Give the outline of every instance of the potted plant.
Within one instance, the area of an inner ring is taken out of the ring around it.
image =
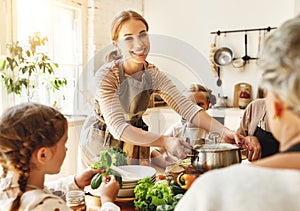
[[[58,90],[63,86],[67,85],[67,80],[64,78],[60,78],[55,75],[55,70],[59,67],[57,63],[52,62],[49,56],[45,52],[45,46],[48,40],[47,37],[43,37],[40,33],[35,33],[29,37],[27,45],[22,46],[19,42],[7,44],[8,55],[4,56],[0,61],[0,72],[1,78],[7,90],[8,94],[13,94],[20,95],[24,92],[26,93],[27,101],[31,101],[35,93],[36,89],[43,87],[54,92]]]

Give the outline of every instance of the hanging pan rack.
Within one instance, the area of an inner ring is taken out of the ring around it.
[[[236,30],[234,30],[220,31],[220,30],[213,32],[211,32],[211,34],[215,34],[219,36],[223,33],[226,35],[228,33],[245,33],[244,37],[245,45],[245,55],[241,58],[233,58],[233,62],[234,61],[236,65],[237,64],[244,66],[244,64],[249,62],[249,60],[257,60],[258,58],[251,57],[247,55],[247,32],[255,31],[259,31],[259,32],[263,31],[267,31],[268,32],[272,30],[278,28],[276,27],[269,27],[271,26],[264,28],[242,29]]]
[[[278,28],[276,27],[269,27],[271,26],[264,28],[245,29],[232,30],[224,31],[220,31],[220,30],[213,32],[211,32],[211,34],[215,34],[219,35],[223,33],[227,34],[228,33],[236,33],[243,32],[247,33],[245,32],[256,31],[268,31],[268,32],[272,30]]]

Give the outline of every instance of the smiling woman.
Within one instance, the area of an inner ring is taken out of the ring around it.
[[[151,64],[146,60],[150,50],[150,40],[148,34],[149,27],[143,16],[136,12],[131,10],[123,11],[116,15],[112,23],[112,42],[116,49],[122,57],[105,64],[98,69],[95,76],[96,83],[95,94],[96,101],[94,110],[86,120],[81,132],[80,143],[80,150],[82,165],[89,166],[100,153],[108,147],[120,147],[127,155],[130,164],[150,165],[150,146],[155,146],[162,147],[175,156],[182,158],[187,157],[183,149],[191,146],[178,137],[165,136],[161,134],[154,134],[148,131],[148,125],[144,122],[142,117],[149,105],[151,94],[155,93],[160,95],[165,102],[180,115],[197,126],[209,130],[221,130],[228,141],[234,141],[235,136],[235,132],[231,131],[212,118],[198,106],[184,95],[175,85],[167,75],[153,64]]]

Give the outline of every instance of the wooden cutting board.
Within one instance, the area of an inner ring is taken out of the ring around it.
[[[252,86],[249,84],[244,82],[240,82],[242,83],[235,84],[234,89],[233,105],[233,107],[239,107],[239,97],[242,87],[244,87],[244,85],[246,89],[250,90],[251,100],[252,98]]]

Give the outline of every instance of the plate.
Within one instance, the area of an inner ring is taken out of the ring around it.
[[[156,178],[156,170],[153,168],[148,166],[136,165],[126,165],[122,166],[117,166],[123,170],[127,171],[134,174],[136,178],[132,179],[133,178],[123,178],[122,176],[123,183],[123,187],[119,190],[118,197],[121,198],[132,198],[134,195],[134,187],[136,186],[139,179],[142,179],[148,176],[155,182]],[[99,189],[93,189],[89,186],[85,186],[85,191],[95,196],[100,196],[99,191]]]
[[[135,176],[135,178],[133,178],[123,177],[123,181],[126,183],[127,182],[132,182],[136,181],[140,179],[142,179],[148,176],[152,177],[156,175],[156,170],[153,168],[149,166],[135,165],[126,165],[122,166],[117,166],[121,169],[125,171],[127,171],[134,174]]]

